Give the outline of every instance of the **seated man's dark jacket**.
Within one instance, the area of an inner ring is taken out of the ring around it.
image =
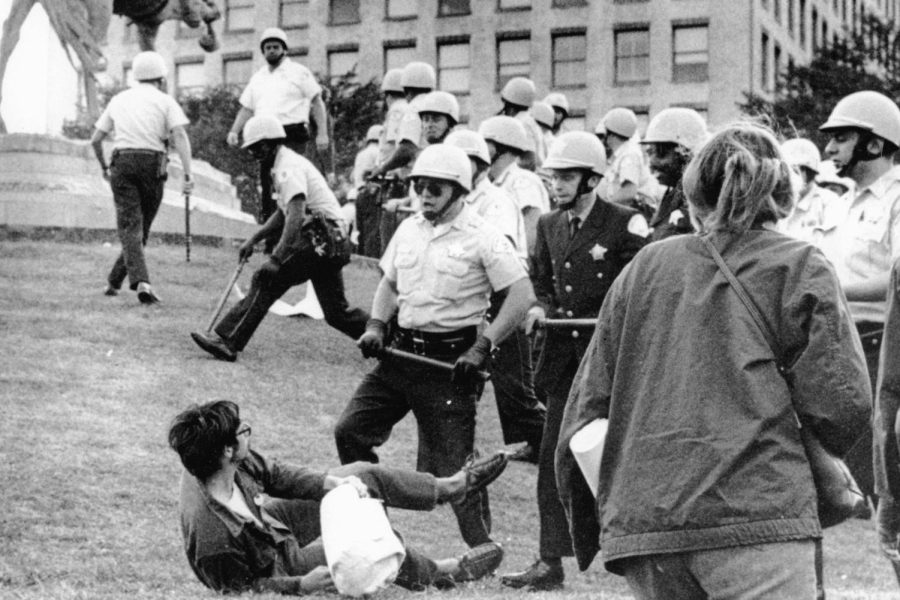
[[[301,591],[299,577],[307,571],[299,557],[300,545],[289,528],[260,509],[264,493],[277,498],[321,500],[325,493],[323,489],[325,474],[268,460],[252,451],[239,465],[235,481],[252,513],[264,524],[265,528],[237,519],[233,513],[212,498],[196,478],[185,472],[181,484],[181,524],[187,558],[196,575],[206,586],[221,592],[240,592],[248,590],[297,593]]]

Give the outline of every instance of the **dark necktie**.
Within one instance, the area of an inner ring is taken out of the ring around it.
[[[569,227],[570,239],[574,238],[574,237],[579,229],[581,219],[578,217],[574,217],[570,220]]]

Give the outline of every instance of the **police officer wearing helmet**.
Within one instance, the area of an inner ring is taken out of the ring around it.
[[[552,92],[545,97],[543,101],[553,108],[555,115],[553,130],[554,135],[559,135],[562,124],[569,115],[570,108],[567,98],[563,93],[557,92]]]
[[[891,265],[900,255],[900,168],[893,163],[900,143],[900,110],[893,100],[875,91],[862,91],[848,95],[837,103],[827,121],[819,128],[830,136],[824,152],[826,158],[833,161],[840,175],[851,178],[857,185],[854,194],[847,203],[847,211],[835,229],[824,236],[821,247],[834,265],[862,341],[873,389],[876,383]],[[845,459],[865,494],[875,494],[872,468],[871,441],[867,437],[860,440]]]
[[[777,223],[779,230],[787,235],[817,245],[825,230],[836,225],[833,219],[829,219],[828,215],[835,212],[840,203],[838,196],[829,190],[820,187],[816,184],[821,158],[818,148],[812,141],[804,138],[796,138],[784,142],[781,147],[784,158],[796,175],[798,187],[798,199],[791,214]]]
[[[272,163],[271,185],[279,207],[261,228],[239,247],[239,259],[246,260],[252,255],[257,244],[264,241],[276,241],[270,257],[255,271],[248,294],[231,309],[215,328],[215,337],[194,331],[191,336],[200,347],[220,360],[234,361],[246,345],[274,302],[293,286],[311,280],[327,324],[355,339],[363,333],[368,314],[359,308],[349,308],[345,295],[341,269],[349,260],[348,227],[343,221],[339,204],[323,176],[309,160],[287,147],[284,128],[274,116],[264,115],[248,119],[243,131],[244,146],[258,162]]]
[[[373,177],[378,178],[392,172],[398,178],[405,179],[417,155],[428,143],[425,138],[419,111],[422,99],[436,87],[436,75],[433,66],[420,61],[414,61],[407,64],[403,69],[400,82],[405,94],[407,103],[403,110],[397,130],[397,142],[393,153],[373,171]],[[399,222],[396,213],[401,206],[410,206],[411,199],[405,186],[394,186],[389,192],[387,200],[382,202],[382,208],[380,228],[381,249],[385,249]]]
[[[622,107],[616,107],[607,112],[601,121],[602,129],[598,127],[595,133],[604,145],[609,159],[609,166],[598,191],[606,200],[640,210],[647,217],[653,214],[658,200],[656,196],[658,186],[651,173],[644,155],[635,138],[638,126],[637,117],[632,110]]]
[[[167,141],[171,139],[180,158],[184,175],[183,192],[189,194],[193,186],[191,178],[191,147],[185,128],[189,121],[178,103],[165,93],[167,68],[162,57],[154,51],[140,52],[133,60],[132,71],[137,85],[114,96],[96,123],[91,143],[102,169],[104,178],[110,182],[116,208],[118,233],[123,250],[116,260],[107,278],[106,296],[116,296],[127,275],[131,289],[136,291],[139,301],[144,304],[154,304],[161,301],[152,288],[144,254],[144,247],[152,224],[162,200],[166,175],[166,160]],[[112,160],[107,164],[103,150],[103,140],[114,133]]]
[[[383,132],[379,144],[378,164],[385,162],[393,153],[399,141],[399,126],[407,105],[406,97],[402,82],[403,69],[395,68],[387,71],[382,80],[380,88],[384,101],[384,106],[386,111]]]
[[[680,107],[666,108],[656,114],[650,122],[641,143],[645,149],[649,159],[649,167],[659,183],[667,188],[649,223],[652,229],[650,241],[657,241],[675,235],[693,233],[694,229],[691,223],[682,184],[682,175],[691,159],[707,139],[708,135],[706,124],[702,116],[693,109]]]
[[[453,94],[442,91],[432,91],[424,96],[418,108],[423,130],[423,136],[426,143],[431,144],[442,143],[459,121],[459,115],[460,111],[458,101]]]
[[[544,425],[544,410],[538,401],[533,386],[533,372],[530,359],[531,353],[530,339],[518,328],[500,344],[495,359],[491,364],[491,377],[504,443],[508,445],[525,442],[523,446],[512,455],[511,459],[536,462]],[[527,244],[523,217],[514,200],[508,193],[494,185],[487,176],[490,160],[487,143],[476,131],[456,130],[447,137],[446,144],[461,148],[469,157],[473,171],[473,190],[466,198],[467,209],[472,210],[502,232],[513,245],[523,265],[528,265]],[[494,293],[491,299],[490,316],[496,314],[504,299],[502,294]]]
[[[386,345],[454,365],[452,378],[441,369],[386,357],[363,379],[335,427],[335,439],[342,464],[358,461],[379,462],[374,449],[388,440],[393,427],[411,410],[417,421],[419,445],[416,469],[440,476],[457,472],[474,449],[476,408],[483,386],[476,373],[487,368],[491,352],[522,320],[535,298],[527,274],[508,239],[472,211],[464,210],[464,200],[473,185],[469,159],[461,149],[437,143],[424,149],[413,167],[411,177],[424,209],[401,223],[380,262],[383,275],[373,299],[372,317],[358,343],[365,357],[378,357]],[[471,547],[490,542],[490,515],[485,491],[470,500],[453,506],[464,541]],[[479,334],[492,291],[507,290],[506,299],[495,319]],[[396,318],[397,325],[388,337],[388,323]]]
[[[536,94],[536,88],[533,80],[523,77],[513,77],[505,84],[500,93],[500,97],[503,104],[499,114],[514,117],[522,123],[530,141],[529,148],[519,159],[519,165],[528,170],[533,171],[541,166],[547,150],[539,127],[534,118],[529,111],[535,100]]]
[[[532,146],[523,125],[518,119],[508,116],[495,116],[484,120],[479,126],[478,131],[488,144],[491,163],[489,175],[494,184],[503,189],[514,198],[524,219],[529,256],[533,254],[537,218],[550,210],[550,200],[546,189],[537,175],[519,166],[518,161]]]
[[[635,210],[605,201],[593,192],[606,170],[606,154],[599,140],[588,132],[566,132],[557,137],[548,154],[544,167],[551,171],[553,190],[559,208],[539,218],[532,276],[538,302],[528,313],[524,328],[530,333],[539,319],[595,318],[612,282],[647,241],[649,228],[643,216]],[[589,342],[590,332],[576,329],[548,329],[538,361],[535,381],[539,396],[548,409],[540,453],[537,490],[539,514],[540,559],[524,571],[503,576],[502,583],[507,586],[532,590],[551,590],[563,587],[564,575],[561,558],[573,555],[572,541],[556,485],[554,456],[569,389]]]

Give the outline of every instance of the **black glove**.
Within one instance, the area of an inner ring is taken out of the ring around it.
[[[251,240],[246,240],[238,249],[239,259],[242,261],[246,261],[254,254],[255,244],[251,243]]]
[[[365,358],[377,357],[383,351],[386,332],[386,323],[380,319],[372,318],[367,321],[365,331],[357,342],[357,344]]]
[[[478,381],[477,373],[486,368],[491,357],[492,341],[483,335],[480,335],[471,347],[458,357],[454,365],[451,381],[460,384],[473,383]]]
[[[260,282],[271,282],[278,274],[281,267],[280,261],[271,256],[266,262],[261,265],[257,271],[257,276]]]

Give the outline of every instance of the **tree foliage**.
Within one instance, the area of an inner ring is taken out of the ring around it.
[[[900,96],[900,37],[895,24],[883,22],[871,15],[862,20],[859,29],[818,48],[809,64],[790,67],[778,74],[774,94],[771,100],[753,93],[745,93],[745,102],[739,105],[744,114],[763,119],[785,138],[805,137],[814,141],[822,149],[828,140],[817,128],[827,120],[834,105],[847,94],[862,90],[875,90],[897,100]]]

